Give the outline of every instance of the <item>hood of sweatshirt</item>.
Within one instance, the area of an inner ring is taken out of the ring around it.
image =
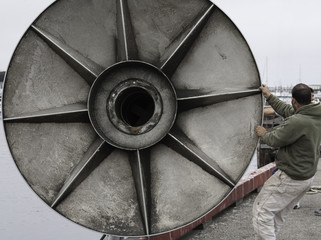
[[[294,112],[297,114],[309,115],[308,116],[320,117],[320,121],[321,119],[321,106],[320,101],[313,101],[311,104],[307,105],[304,106],[296,110],[298,111]]]

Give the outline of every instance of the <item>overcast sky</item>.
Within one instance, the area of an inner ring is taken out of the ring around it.
[[[321,0],[215,0],[214,3],[230,17],[240,30],[249,44],[257,63],[263,83],[273,86],[277,85],[290,86],[299,82],[303,82],[309,84],[321,84]],[[5,71],[16,46],[22,35],[39,14],[54,1],[52,0],[0,0],[0,27],[1,31],[0,44],[0,71]]]

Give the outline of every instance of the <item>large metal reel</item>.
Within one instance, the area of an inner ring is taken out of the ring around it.
[[[117,235],[137,236],[153,235],[172,230],[194,221],[215,207],[229,194],[248,166],[257,143],[254,127],[261,123],[262,105],[261,94],[257,89],[260,84],[257,68],[249,47],[238,30],[224,13],[208,0],[61,0],[54,3],[35,20],[21,40],[15,51],[7,72],[3,96],[3,119],[7,140],[13,157],[21,173],[34,191],[53,209],[75,222],[100,232]]]

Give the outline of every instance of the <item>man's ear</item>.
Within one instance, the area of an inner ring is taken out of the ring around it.
[[[292,106],[295,108],[297,102],[296,102],[295,98],[292,97],[291,102]]]
[[[295,110],[297,110],[300,106],[300,105],[295,98],[292,97],[292,105]]]

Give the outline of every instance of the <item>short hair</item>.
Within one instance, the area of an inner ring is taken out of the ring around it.
[[[310,87],[305,84],[301,83],[293,87],[292,92],[292,96],[298,103],[302,105],[306,105],[311,103],[311,91]]]

